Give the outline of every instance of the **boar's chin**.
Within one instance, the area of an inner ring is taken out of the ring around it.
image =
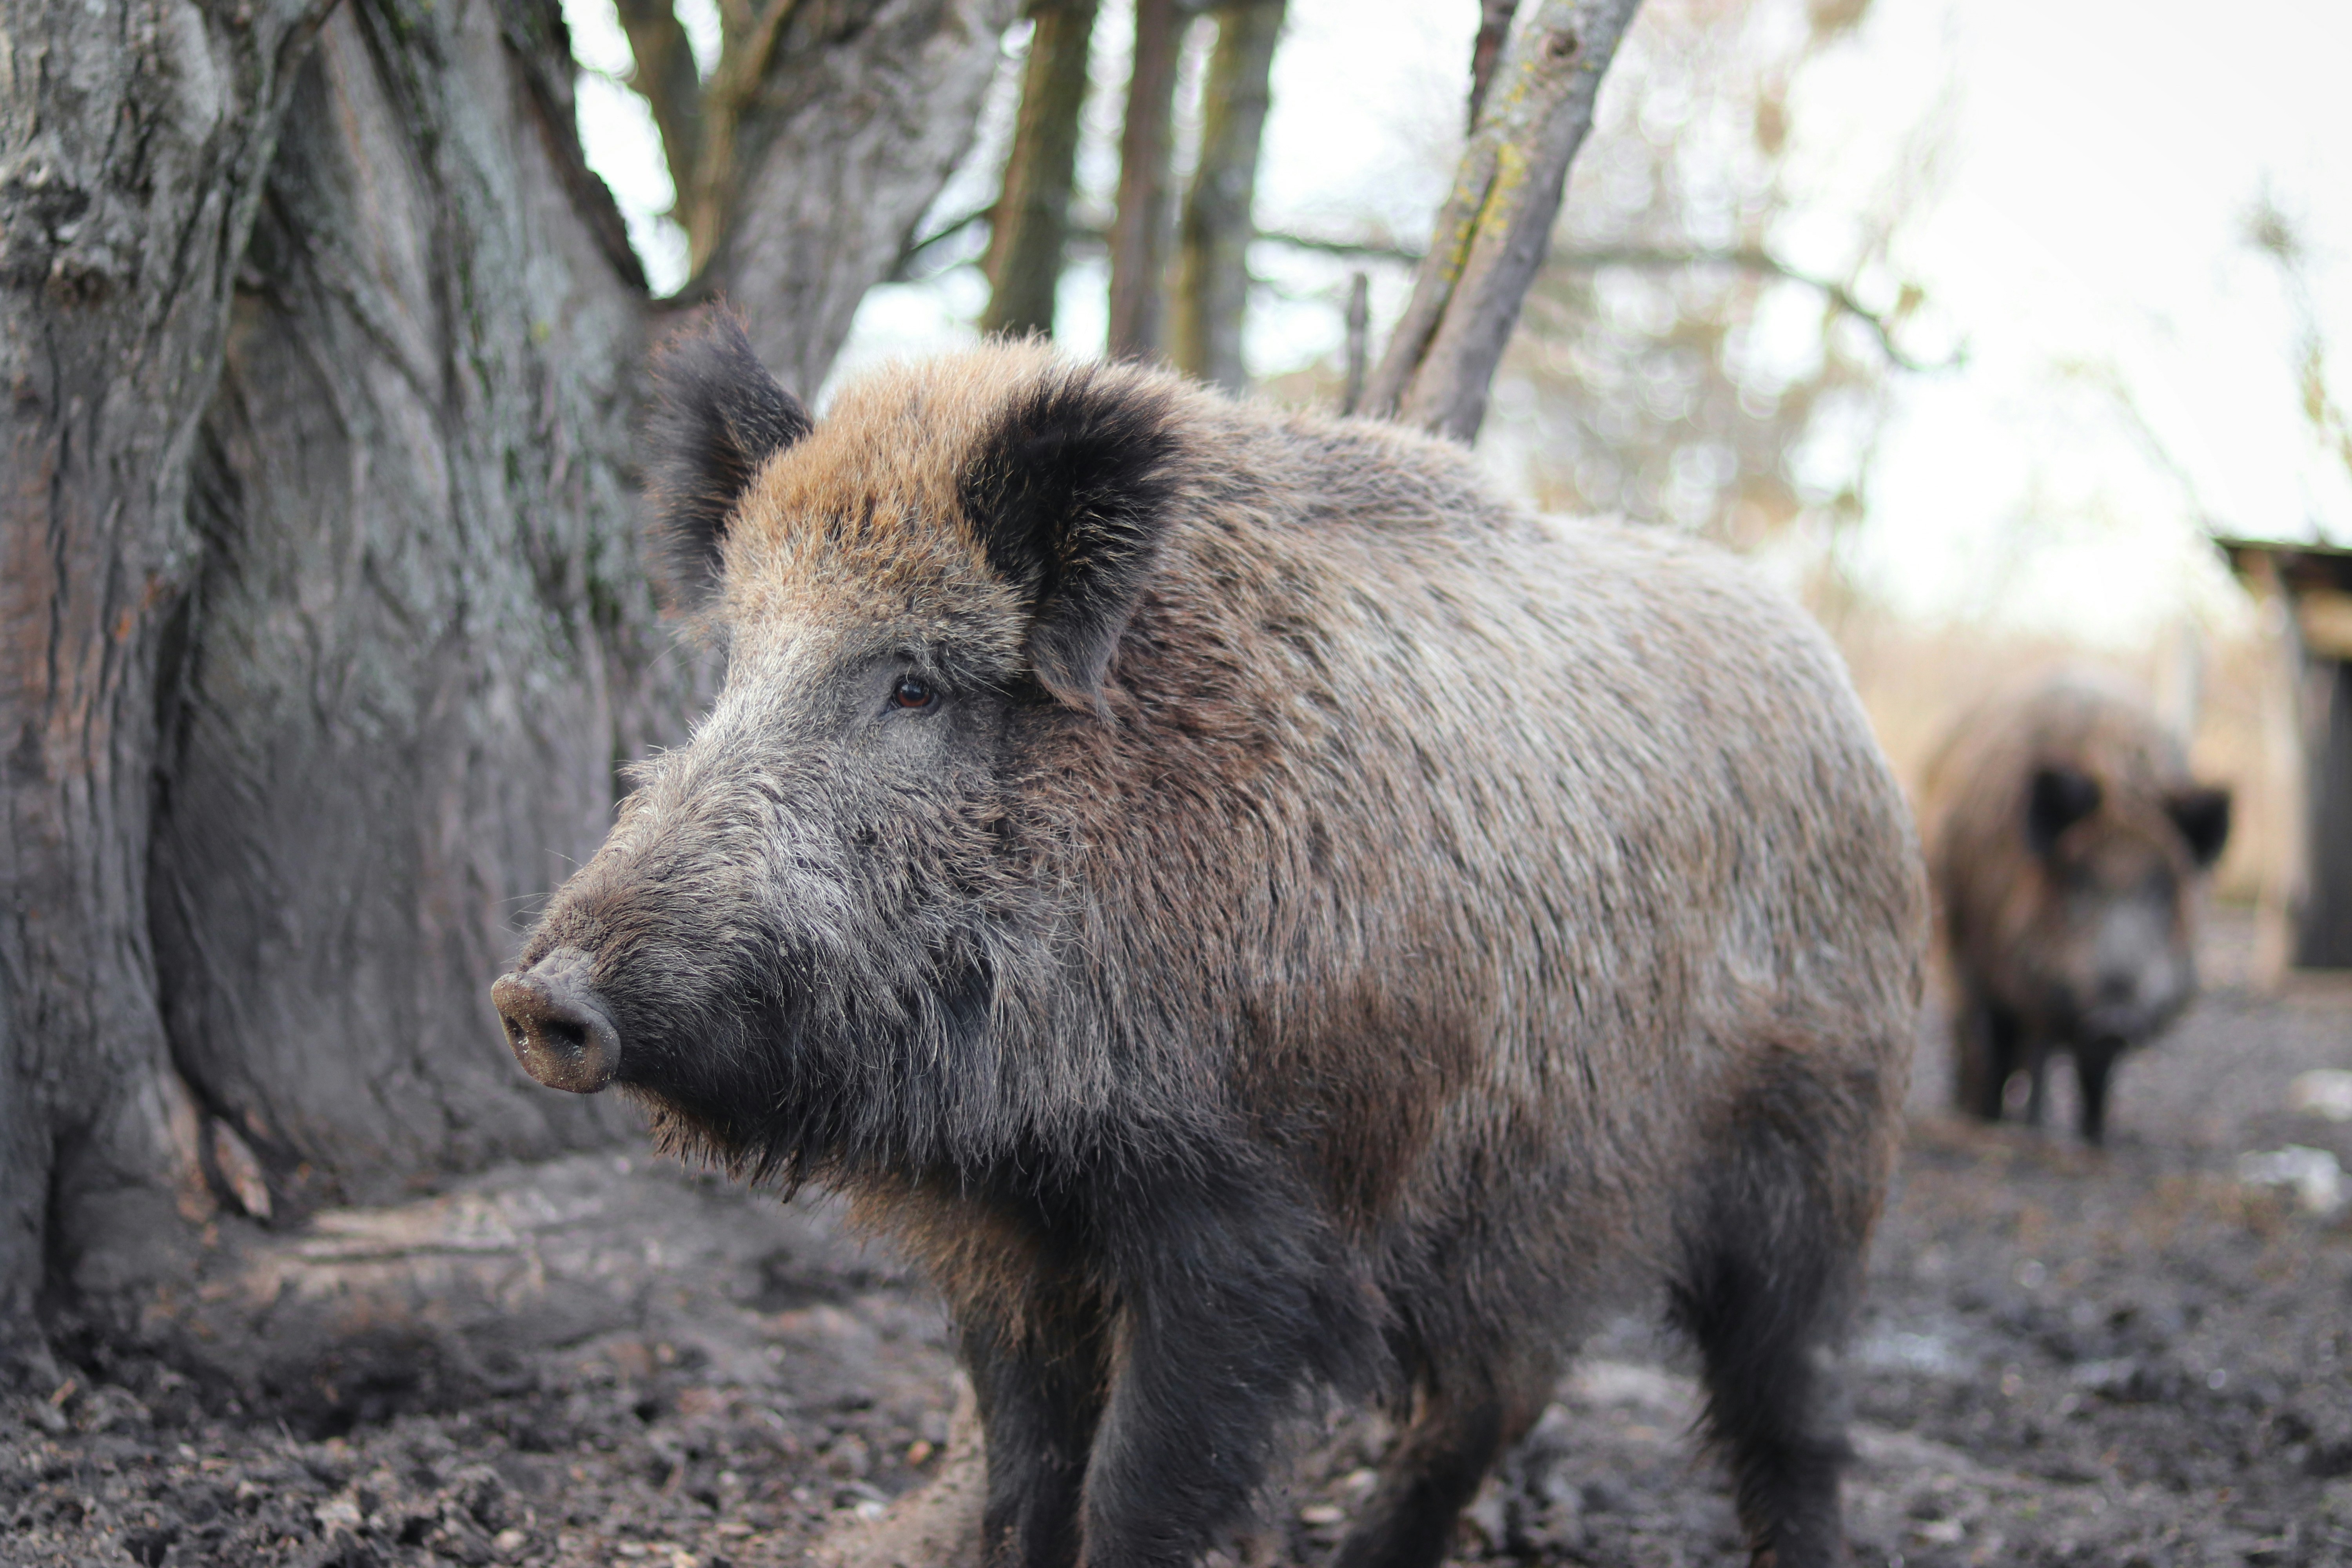
[[[646,1110],[650,1139],[659,1152],[685,1163],[713,1167],[745,1184],[778,1189],[787,1197],[821,1173],[800,1149],[778,1149],[715,1118],[703,1115],[656,1090],[638,1084],[615,1086]]]

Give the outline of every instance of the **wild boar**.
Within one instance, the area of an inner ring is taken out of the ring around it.
[[[2194,997],[2196,919],[2203,879],[2225,846],[2231,821],[2231,793],[2191,781],[2180,743],[2138,701],[2095,679],[2072,674],[1994,701],[1963,720],[1930,764],[1926,787],[1931,866],[1953,989],[1955,1097],[1958,1109],[1990,1121],[2000,1119],[2008,1083],[2020,1069],[2030,1075],[2027,1120],[2042,1123],[2050,1057],[2071,1053],[2080,1089],[2080,1133],[2094,1145],[2104,1141],[2110,1072],[2121,1053],[2158,1035]]]
[[[1562,1358],[1604,1310],[1654,1301],[1695,1337],[1744,1526],[1760,1562],[1825,1564],[1840,1551],[1840,1433],[1823,1359],[1845,1322],[1888,1171],[1925,953],[1926,891],[1909,817],[1832,650],[1805,619],[1724,554],[1659,530],[1541,521],[1492,497],[1463,451],[1393,427],[1244,405],[1158,371],[1068,363],[1035,343],[996,343],[848,385],[820,425],[767,376],[724,318],[667,353],[655,490],[675,589],[728,658],[724,689],[688,745],[643,764],[605,847],[556,893],[495,999],[518,1057],[545,1084],[640,1096],[667,1142],[758,1178],[826,1183],[909,1249],[949,1303],[986,1433],[988,1561],[1033,1568],[1190,1563],[1244,1524],[1290,1419],[1327,1394],[1387,1400],[1405,1430],[1339,1563],[1436,1564],[1465,1500],[1549,1400]]]

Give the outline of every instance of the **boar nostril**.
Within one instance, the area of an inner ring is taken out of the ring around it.
[[[503,976],[492,986],[492,997],[510,1047],[525,1069],[542,1085],[589,1094],[608,1085],[618,1068],[621,1054],[619,1036],[589,979],[591,959],[578,949],[558,949],[524,972]]]

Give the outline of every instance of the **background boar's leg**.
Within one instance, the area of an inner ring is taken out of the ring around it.
[[[1989,1121],[2001,1119],[2005,1088],[2020,1063],[2020,1029],[2015,1016],[1987,998],[1971,994],[1958,1009],[1955,1019],[1955,1101],[1961,1111]]]
[[[2123,1048],[2122,1042],[2110,1039],[2078,1045],[2073,1051],[2080,1094],[2079,1127],[2084,1139],[2095,1146],[2103,1142],[2105,1110],[2110,1070]]]
[[[1414,1415],[1384,1464],[1381,1481],[1328,1568],[1433,1568],[1448,1555],[1460,1510],[1471,1500],[1497,1455],[1519,1441],[1549,1399],[1558,1368],[1549,1363],[1524,1370],[1517,1391],[1438,1389],[1426,1376],[1416,1384]]]
[[[2051,1044],[2046,1038],[2036,1037],[2026,1047],[2025,1055],[2030,1085],[2026,1107],[2026,1121],[2037,1130],[2044,1124],[2047,1107],[2048,1069],[2052,1053]]]

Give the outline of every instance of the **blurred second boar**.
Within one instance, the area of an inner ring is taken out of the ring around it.
[[[2060,1051],[2072,1055],[2080,1088],[2080,1130],[2092,1143],[2103,1141],[2109,1076],[2120,1054],[2162,1032],[2196,994],[2195,937],[2201,885],[2230,832],[2230,792],[2193,782],[2180,744],[2140,702],[2091,678],[2070,674],[1987,704],[1960,722],[1931,764],[1925,792],[1928,849],[1953,985],[1955,1095],[1961,1110],[1998,1121],[2013,1075],[2029,1074],[2028,1120],[2042,1121],[2049,1059]]]

